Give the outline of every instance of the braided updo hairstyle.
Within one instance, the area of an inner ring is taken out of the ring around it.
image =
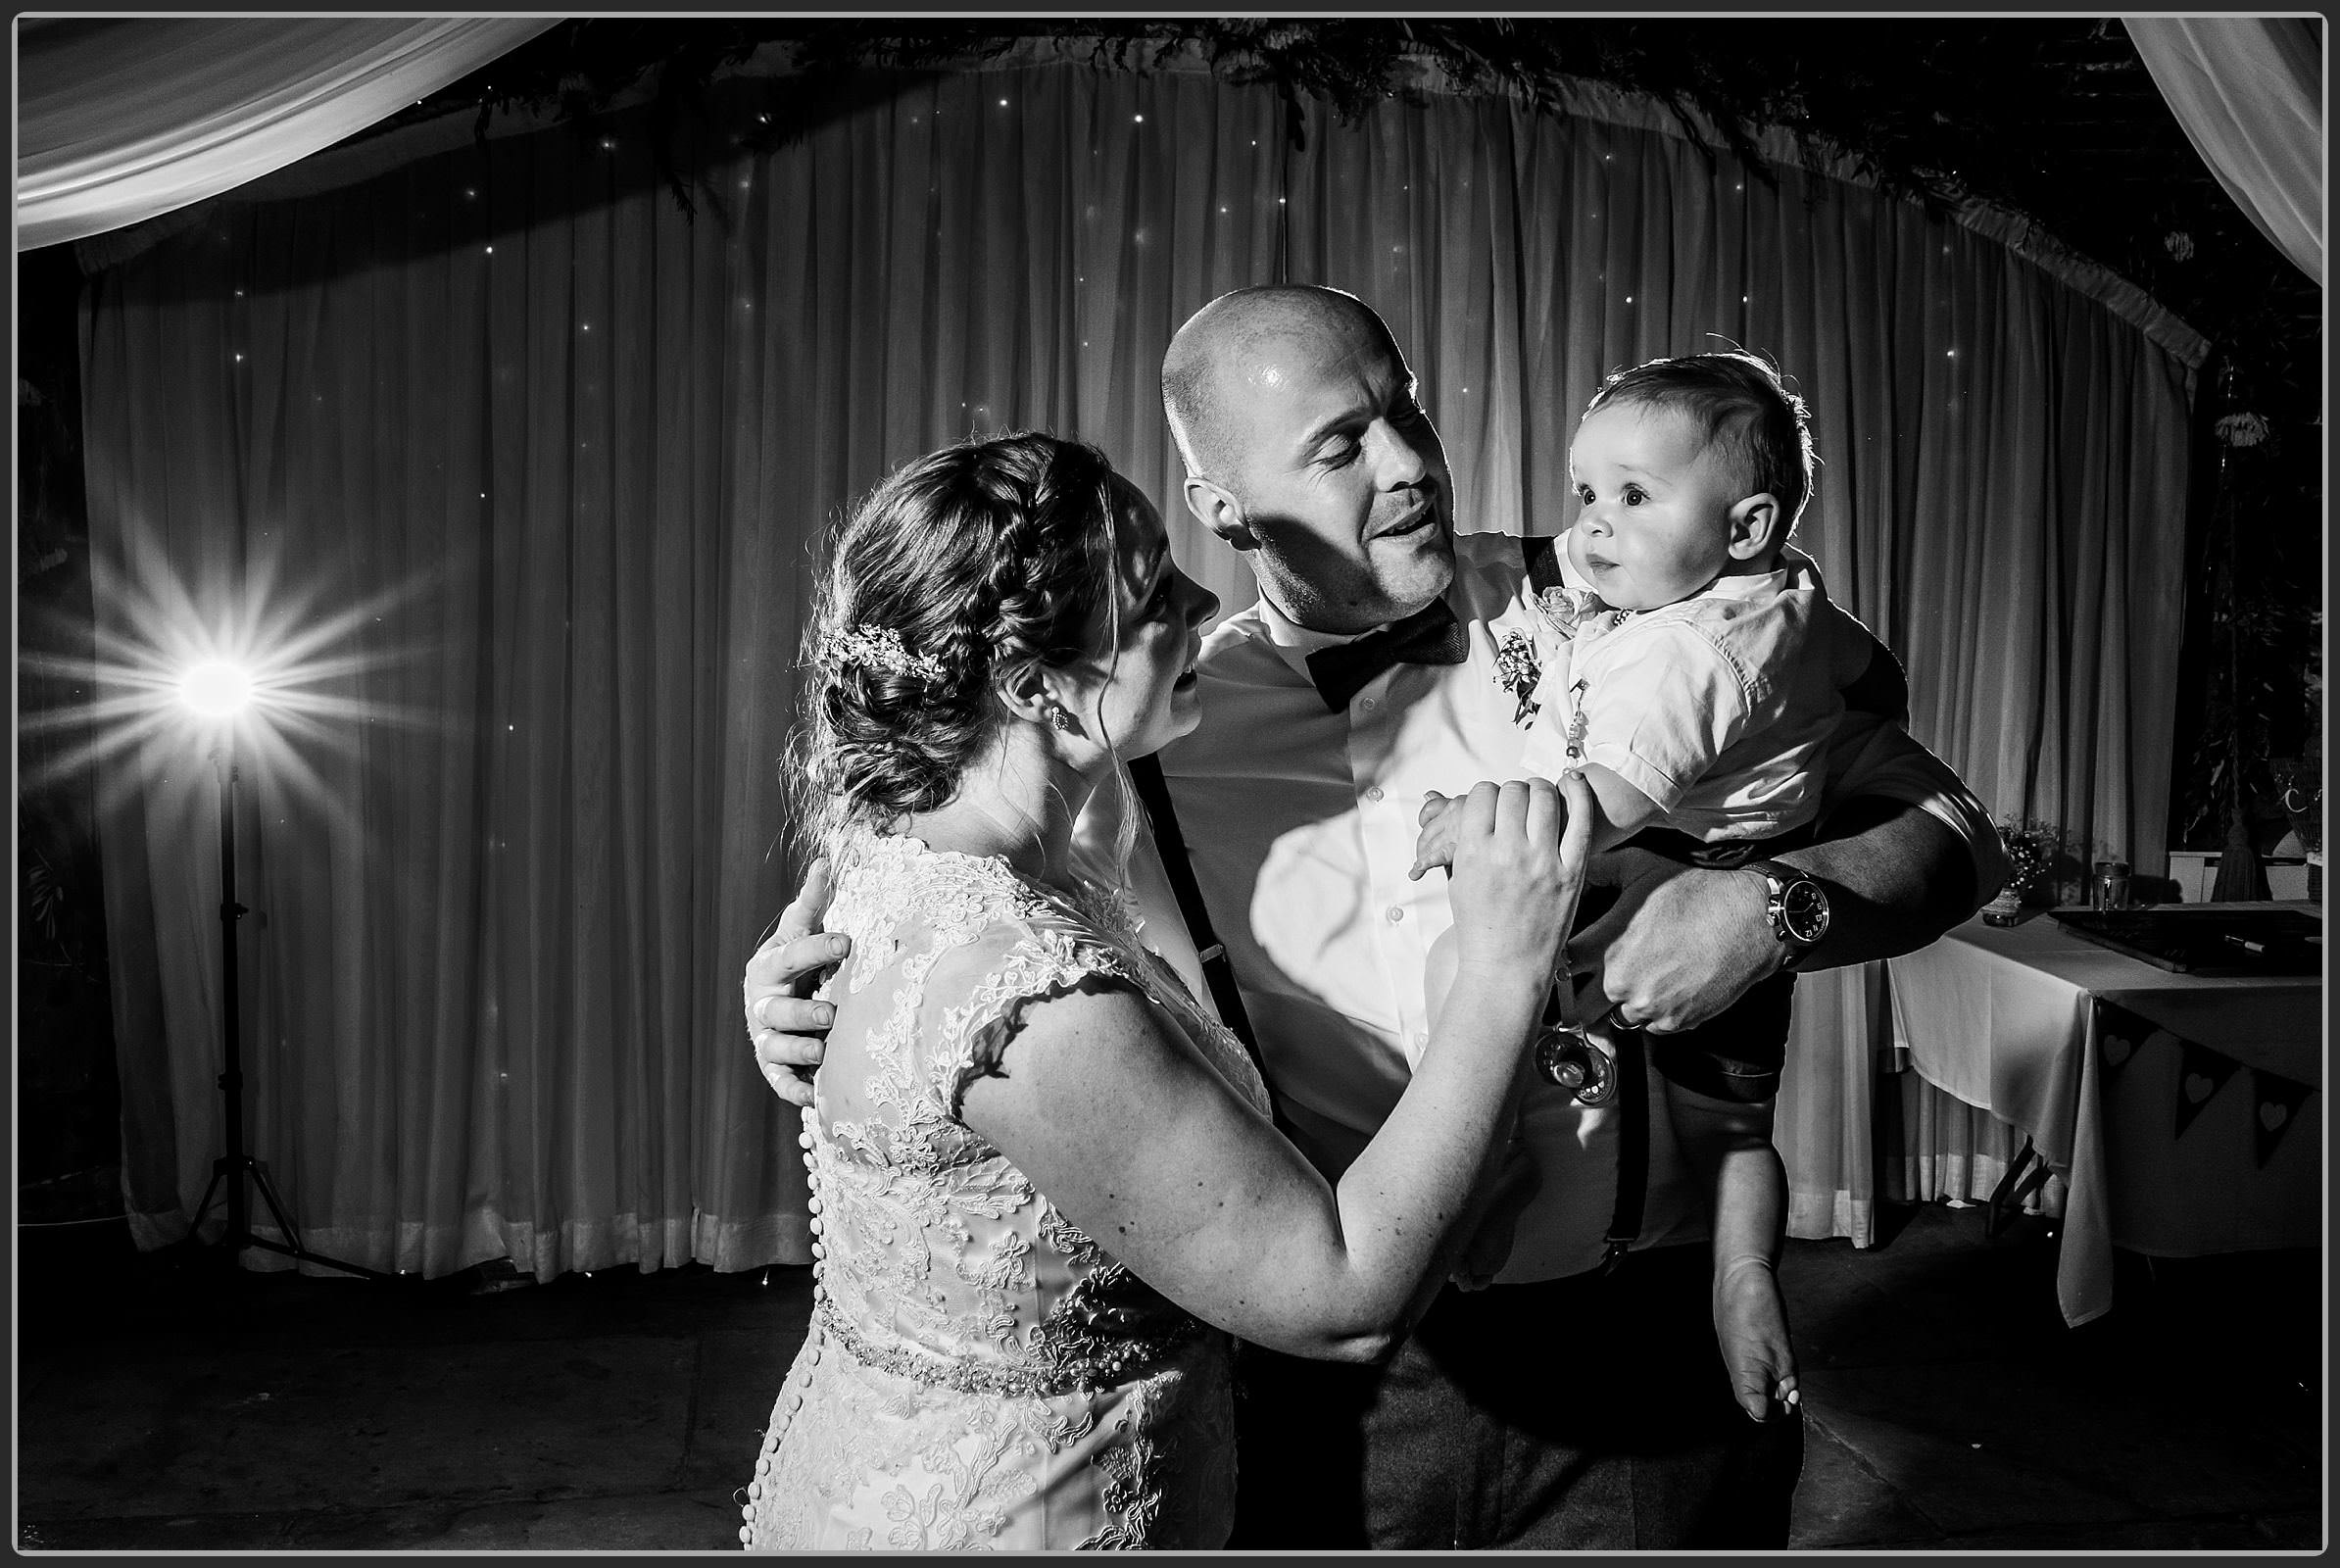
[[[837,829],[856,821],[883,831],[902,814],[929,811],[947,804],[1005,714],[995,694],[999,679],[1027,662],[1059,668],[1099,653],[1098,614],[1106,612],[1105,649],[1117,642],[1113,566],[1117,479],[1103,454],[1092,446],[1032,431],[959,442],[904,465],[876,486],[831,533],[804,635],[804,718],[791,744],[786,773],[801,848],[822,854]],[[848,633],[898,634],[908,661],[823,658]],[[927,665],[896,670],[888,662]]]

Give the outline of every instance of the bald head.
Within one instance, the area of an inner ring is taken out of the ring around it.
[[[1181,326],[1164,357],[1164,407],[1188,472],[1183,492],[1189,511],[1211,533],[1244,555],[1266,597],[1298,624],[1329,632],[1360,631],[1403,617],[1445,590],[1453,575],[1449,471],[1433,423],[1417,401],[1415,379],[1386,322],[1358,298],[1329,287],[1279,285],[1243,289],[1214,300]]]
[[[1189,475],[1224,481],[1240,464],[1236,448],[1245,431],[1226,416],[1241,391],[1265,384],[1284,372],[1294,339],[1318,347],[1350,339],[1388,346],[1395,353],[1394,341],[1380,317],[1356,297],[1336,289],[1311,285],[1266,285],[1231,291],[1201,308],[1177,331],[1164,357],[1162,384],[1166,416]]]

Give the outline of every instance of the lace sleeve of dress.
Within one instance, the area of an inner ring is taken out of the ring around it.
[[[1144,986],[1127,969],[1126,960],[1112,949],[1061,927],[1038,924],[999,927],[968,953],[985,956],[972,966],[963,999],[941,1009],[933,1060],[938,1069],[934,1079],[948,1116],[959,1120],[966,1089],[981,1077],[1000,1075],[1005,1049],[1022,1026],[1027,1007],[1091,984],[1126,986],[1143,994]]]

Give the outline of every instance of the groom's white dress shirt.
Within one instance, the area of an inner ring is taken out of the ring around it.
[[[1444,873],[1408,881],[1426,791],[1461,795],[1476,781],[1524,778],[1518,699],[1498,672],[1498,651],[1516,634],[1532,643],[1537,622],[1516,537],[1457,535],[1455,581],[1445,597],[1469,635],[1466,662],[1453,666],[1397,665],[1362,687],[1341,711],[1329,711],[1307,672],[1308,654],[1347,639],[1302,629],[1263,599],[1213,628],[1200,659],[1202,724],[1160,755],[1205,906],[1232,961],[1262,1057],[1283,1109],[1319,1166],[1336,1175],[1390,1111],[1429,1037],[1424,969],[1429,946],[1452,924]],[[1538,1079],[1523,1106],[1521,1134],[1541,1175],[1498,1281],[1522,1282],[1575,1275],[1598,1264],[1616,1189],[1616,1107],[1586,1108]],[[1854,795],[1879,795],[1923,807],[1955,831],[1976,856],[1978,886],[1995,886],[1998,841],[1987,814],[1945,765],[1896,727],[1853,713],[1829,748],[1825,807]],[[1703,1204],[1660,1116],[1651,1118],[1650,1176],[1639,1247],[1703,1237]],[[1132,873],[1146,938],[1208,1004],[1194,949],[1148,839],[1143,833]],[[1102,808],[1082,827],[1084,847],[1108,841]]]

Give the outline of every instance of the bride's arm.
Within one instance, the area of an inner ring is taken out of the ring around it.
[[[1475,791],[1476,829],[1466,824],[1454,873],[1460,972],[1449,1003],[1402,1098],[1372,1143],[1333,1188],[1265,1117],[1242,1102],[1175,1026],[1145,999],[1119,988],[1079,991],[1030,1007],[998,1075],[979,1079],[965,1091],[962,1117],[1005,1153],[1069,1218],[1154,1288],[1200,1317],[1254,1343],[1316,1358],[1373,1359],[1387,1352],[1453,1239],[1536,1019],[1584,860],[1584,828],[1572,830],[1563,866],[1555,793],[1541,781]]]

